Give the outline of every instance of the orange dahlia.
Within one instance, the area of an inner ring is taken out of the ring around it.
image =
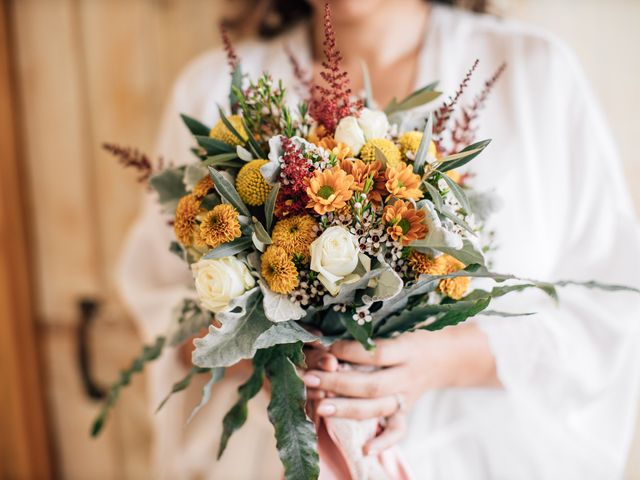
[[[197,223],[198,215],[202,212],[201,201],[194,195],[187,195],[182,197],[179,201],[176,209],[174,225],[174,230],[177,240],[184,246],[189,246],[193,245],[197,231]]]
[[[376,203],[380,203],[384,194],[386,193],[385,184],[385,178],[383,173],[381,172],[382,166],[380,162],[376,161],[372,163],[366,164],[361,160],[353,158],[343,159],[340,165],[343,170],[348,174],[352,175],[354,179],[354,183],[351,188],[355,191],[363,192],[366,180],[371,179],[373,183],[367,194],[369,199]]]
[[[205,214],[200,225],[200,237],[202,241],[212,248],[231,241],[241,236],[241,232],[238,217],[238,213],[233,206],[226,204],[219,204],[210,211]]]
[[[290,256],[284,248],[274,245],[270,245],[263,254],[261,260],[261,273],[270,288],[276,293],[285,294],[292,292],[298,285],[298,272]]]
[[[273,229],[272,234],[273,244],[284,248],[288,250],[291,256],[303,263],[308,263],[310,260],[310,246],[317,236],[317,223],[315,219],[309,215],[295,215],[284,219],[277,222]]]
[[[338,167],[335,167],[321,171],[317,170],[314,174],[308,181],[306,192],[309,198],[309,202],[306,208],[313,208],[315,212],[321,215],[338,210],[346,205],[346,203],[351,197],[353,193],[351,188],[354,181],[354,177]]]
[[[419,175],[415,174],[412,167],[402,162],[400,162],[396,167],[388,167],[386,171],[386,178],[387,180],[385,185],[388,192],[398,198],[405,199],[419,200],[424,195],[420,188],[420,184],[421,180]]]
[[[408,202],[401,200],[397,200],[393,205],[389,205],[384,209],[383,219],[387,227],[387,233],[396,241],[400,242],[405,246],[415,240],[424,239],[428,231],[428,227],[423,222],[427,213],[422,210],[417,210]]]

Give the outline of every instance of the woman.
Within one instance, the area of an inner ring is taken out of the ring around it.
[[[640,364],[638,349],[640,301],[630,294],[609,295],[571,288],[562,291],[560,307],[540,294],[529,293],[503,300],[494,308],[506,311],[536,311],[537,315],[519,318],[479,317],[466,324],[434,333],[418,333],[380,343],[372,356],[350,341],[334,346],[330,352],[309,355],[310,370],[303,376],[312,396],[321,399],[319,414],[360,418],[390,416],[389,427],[366,448],[374,452],[402,440],[401,445],[417,479],[609,479],[622,477],[634,423]],[[486,77],[503,61],[509,65],[481,117],[478,138],[493,138],[493,144],[473,167],[473,182],[480,188],[494,188],[503,203],[491,222],[499,248],[492,257],[494,270],[513,272],[524,277],[554,280],[563,278],[592,279],[638,286],[640,263],[640,234],[611,139],[582,73],[571,53],[558,40],[522,25],[418,0],[337,0],[332,3],[335,33],[356,90],[363,85],[359,62],[364,59],[369,68],[376,100],[382,105],[436,79],[446,93],[453,91],[474,59],[481,59],[478,77]],[[197,423],[202,432],[182,430],[184,399],[174,399],[158,419],[156,460],[165,478],[278,478],[266,465],[276,465],[272,444],[259,448],[270,434],[262,416],[253,415],[256,430],[230,442],[265,457],[250,465],[231,462],[223,471],[213,458],[220,418],[216,403],[203,413],[217,418]],[[133,230],[123,261],[122,291],[148,337],[164,331],[171,307],[191,281],[188,270],[165,249],[172,236],[151,199],[141,220]],[[274,1],[269,8],[288,13],[280,27],[288,27],[294,16],[304,19],[268,42],[247,42],[238,48],[244,71],[254,77],[266,69],[294,92],[297,84],[285,51],[287,46],[315,78],[320,70],[322,0],[312,0],[308,3]],[[218,103],[224,103],[229,81],[223,52],[215,51],[196,59],[178,80],[161,127],[159,153],[176,161],[186,156],[192,140],[177,116],[180,112],[214,123]],[[165,358],[152,372],[153,401],[161,398],[180,375],[177,359]],[[386,367],[375,373],[336,372],[337,359]],[[213,402],[227,398],[220,391]]]

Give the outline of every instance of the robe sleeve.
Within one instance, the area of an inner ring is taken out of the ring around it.
[[[495,357],[499,379],[521,414],[530,417],[544,416],[566,425],[570,441],[588,445],[601,453],[603,463],[624,467],[636,413],[640,372],[640,353],[638,346],[640,328],[640,295],[626,292],[605,292],[577,287],[559,289],[560,299],[558,305],[541,293],[531,292],[496,301],[496,309],[538,312],[533,316],[514,318],[478,317],[478,325],[486,334]],[[555,258],[551,276],[540,280],[590,280],[640,287],[640,231],[613,142],[580,68],[572,56],[566,58],[566,87],[567,117],[557,123],[565,124],[567,151],[558,153],[565,188],[546,204],[548,216],[562,215],[562,229],[556,251],[547,253]],[[522,249],[536,248],[529,244]]]

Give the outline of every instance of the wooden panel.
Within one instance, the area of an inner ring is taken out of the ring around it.
[[[46,479],[51,477],[53,471],[48,442],[48,429],[46,425],[39,360],[37,353],[35,320],[31,306],[32,298],[32,288],[30,278],[31,263],[28,254],[24,187],[25,183],[20,170],[14,122],[18,114],[14,102],[13,70],[10,57],[10,42],[7,3],[3,1],[0,5],[0,380],[3,386],[0,393],[0,478],[31,478]]]

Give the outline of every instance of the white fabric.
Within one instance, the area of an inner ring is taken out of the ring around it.
[[[573,55],[557,40],[523,25],[436,6],[432,14],[420,62],[418,85],[438,79],[446,92],[453,91],[474,59],[482,61],[471,90],[477,92],[485,78],[504,60],[509,66],[482,113],[478,138],[493,138],[493,144],[472,165],[478,189],[496,188],[504,207],[492,218],[499,250],[494,257],[494,269],[540,279],[591,279],[640,286],[640,235],[615,149],[596,102]],[[502,300],[494,309],[540,312],[525,318],[480,318],[476,320],[489,337],[504,390],[471,389],[430,392],[417,404],[403,449],[419,479],[621,479],[633,430],[640,372],[640,298],[628,293],[604,293],[572,287],[562,290],[559,307],[537,292]],[[262,398],[254,403],[247,430],[231,440],[229,455],[237,459],[221,467],[214,458],[223,406],[234,400],[229,387],[214,393],[214,401],[187,430],[181,428],[191,405],[184,396],[176,396],[156,418],[156,463],[161,478],[277,478],[278,465]],[[122,293],[134,312],[147,339],[165,330],[170,309],[190,280],[185,267],[166,250],[172,233],[151,201],[132,232],[121,264]],[[224,55],[217,50],[194,60],[177,82],[160,130],[159,151],[171,161],[189,161],[190,136],[177,115],[182,112],[212,124],[216,118],[216,103],[225,104],[229,81]],[[300,28],[272,43],[248,43],[239,48],[244,70],[254,76],[267,69],[290,88],[295,82],[282,46],[289,43],[303,65],[310,65],[307,30]],[[169,356],[152,369],[151,392],[154,406],[181,374],[176,359]]]

